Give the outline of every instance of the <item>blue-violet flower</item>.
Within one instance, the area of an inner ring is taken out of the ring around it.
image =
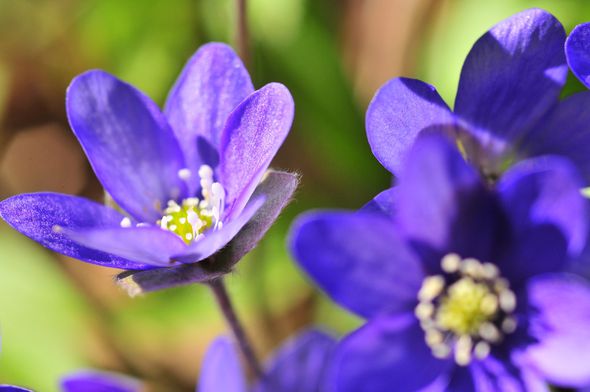
[[[314,212],[305,214],[294,223],[290,238],[290,247],[295,258],[312,279],[336,302],[368,320],[364,326],[344,339],[336,350],[329,378],[333,391],[343,392],[380,391],[548,391],[545,381],[560,385],[583,386],[590,382],[590,287],[587,282],[563,272],[585,245],[587,229],[586,202],[579,192],[581,181],[573,165],[563,157],[551,156],[526,160],[515,165],[502,176],[494,187],[490,187],[456,149],[456,143],[437,132],[419,135],[400,169],[399,185],[380,194],[359,212]]]

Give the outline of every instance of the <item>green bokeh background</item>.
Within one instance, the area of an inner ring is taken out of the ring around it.
[[[590,20],[590,2],[583,0],[421,0],[375,1],[249,0],[247,9],[251,36],[251,73],[256,87],[273,80],[287,84],[296,101],[296,119],[290,136],[272,166],[301,173],[304,179],[295,199],[258,248],[244,260],[226,282],[260,356],[266,356],[281,340],[307,325],[318,324],[341,335],[361,324],[359,320],[334,306],[313,289],[290,259],[284,243],[290,222],[299,212],[313,208],[358,208],[390,183],[391,178],[371,155],[364,133],[364,112],[374,89],[388,79],[400,75],[420,78],[436,86],[447,102],[452,105],[462,63],[472,43],[493,24],[514,13],[530,7],[543,7],[559,17],[569,32],[576,24]],[[66,125],[63,101],[65,89],[73,76],[87,69],[102,68],[141,88],[161,105],[184,63],[201,44],[211,41],[233,42],[236,20],[233,0],[88,0],[0,0],[0,194],[3,198],[22,191],[66,190],[99,200],[102,191]],[[59,257],[1,224],[0,229],[0,333],[3,341],[0,357],[0,381],[28,386],[40,391],[57,391],[60,376],[84,367],[121,371],[148,379],[150,390],[193,390],[202,355],[213,338],[224,332],[224,325],[206,288],[197,286],[173,289],[130,300],[111,280],[116,272]],[[66,170],[40,182],[34,173],[58,165],[81,167],[75,180]],[[56,150],[47,150],[34,135],[45,135],[49,123]],[[582,89],[579,83],[570,77],[566,94]],[[24,149],[14,151],[15,143],[24,143]],[[56,153],[62,146],[67,154]]]

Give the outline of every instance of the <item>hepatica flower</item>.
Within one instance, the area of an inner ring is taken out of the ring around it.
[[[170,93],[163,112],[145,95],[130,85],[103,71],[89,71],[75,78],[67,90],[66,107],[69,121],[98,178],[117,208],[107,207],[79,197],[50,193],[21,194],[0,203],[0,214],[15,229],[54,251],[94,264],[130,270],[161,269],[156,275],[150,273],[137,275],[155,288],[165,280],[177,283],[192,273],[194,281],[211,277],[212,271],[192,270],[183,267],[160,269],[204,260],[226,247],[231,260],[220,268],[225,270],[255,244],[273,221],[295,188],[296,178],[289,173],[271,172],[261,184],[270,163],[289,131],[293,118],[294,104],[289,92],[282,84],[270,83],[255,92],[246,69],[230,47],[215,43],[204,46],[190,59]],[[225,246],[239,237],[235,248]]]
[[[575,163],[583,176],[586,184],[590,183],[590,133],[586,131],[590,120],[590,92],[579,93],[560,102],[559,95],[566,79],[568,69],[564,52],[565,32],[558,20],[543,10],[533,9],[516,14],[493,27],[474,44],[463,65],[453,111],[448,107],[434,87],[421,81],[407,78],[395,78],[384,85],[376,94],[367,111],[366,124],[369,142],[377,159],[394,174],[398,175],[406,153],[420,132],[435,128],[444,129],[455,138],[467,159],[493,182],[511,165],[523,159],[550,154],[566,156]],[[570,55],[570,64],[575,72],[588,78],[588,56],[588,52],[576,56]],[[571,54],[585,37],[575,38],[569,38]]]
[[[309,330],[299,335],[279,348],[265,368],[265,379],[257,382],[253,387],[247,387],[246,378],[241,368],[237,354],[231,342],[225,338],[218,338],[211,346],[204,360],[199,383],[199,392],[245,392],[249,391],[258,392],[318,392],[323,391],[324,377],[336,342],[331,336],[316,330]]]
[[[527,160],[514,165],[491,189],[473,167],[467,164],[455,146],[447,137],[435,133],[421,135],[407,154],[406,164],[402,166],[399,185],[379,195],[359,212],[310,212],[296,220],[291,232],[290,246],[295,259],[320,287],[339,304],[368,320],[365,326],[345,338],[336,350],[330,377],[334,391],[547,391],[544,381],[560,385],[583,386],[590,382],[590,285],[564,272],[569,262],[584,247],[587,230],[586,203],[579,191],[581,180],[568,160],[554,156]]]

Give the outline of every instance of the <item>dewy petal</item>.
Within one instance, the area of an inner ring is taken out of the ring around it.
[[[565,48],[567,60],[570,68],[574,74],[585,86],[590,88],[590,23],[585,23],[575,27],[567,38]]]
[[[529,304],[530,333],[537,342],[528,346],[525,356],[537,371],[541,372],[545,379],[554,384],[573,387],[582,387],[590,385],[590,287],[587,282],[573,276],[555,274],[538,277],[528,283],[527,291]]]
[[[454,120],[451,112],[434,87],[418,80],[403,78],[394,78],[379,89],[369,105],[366,116],[366,128],[368,140],[374,155],[382,165],[395,175],[399,175],[399,170],[405,159],[405,155],[411,146],[420,131],[434,126],[454,124]]]
[[[229,339],[224,337],[218,337],[211,345],[207,352],[203,361],[198,385],[199,387],[199,392],[247,392],[246,383],[236,351]]]
[[[562,101],[532,130],[522,139],[519,151],[521,157],[526,157],[546,155],[561,155],[566,157],[574,163],[584,178],[586,185],[590,184],[590,129],[588,125],[590,121],[590,92],[586,91],[569,97]]]
[[[84,73],[76,77],[69,86],[66,96],[66,106],[69,122],[84,150],[98,178],[117,204],[140,222],[154,222],[161,217],[161,207],[166,205],[167,200],[186,198],[186,186],[178,175],[179,170],[186,166],[178,143],[164,116],[150,99],[132,86],[119,80],[106,72],[96,70]]]
[[[344,339],[336,349],[332,366],[329,376],[328,383],[333,383],[333,390],[340,392],[348,392],[369,391],[373,392],[408,391],[444,391],[453,362],[448,360],[439,360],[434,357],[424,341],[424,332],[415,320],[404,320],[384,318],[378,318],[370,321],[364,326]]]
[[[500,241],[504,229],[503,214],[496,200],[481,182],[480,176],[475,169],[466,163],[452,141],[443,134],[422,134],[408,154],[398,187],[396,218],[405,236],[426,253],[432,253],[434,257],[423,257],[431,273],[438,273],[440,266],[440,257],[449,252],[455,252],[464,257],[475,257],[481,260],[493,260],[494,252],[500,251]]]
[[[254,215],[228,244],[211,258],[211,263],[201,263],[183,264],[179,266],[120,274],[117,278],[117,282],[132,296],[142,293],[194,283],[204,283],[220,277],[230,272],[236,263],[254,247],[274,222],[280,212],[290,199],[298,183],[297,175],[283,172],[269,171],[252,196],[252,201],[265,196],[265,202]]]
[[[389,217],[394,217],[397,207],[398,189],[394,187],[380,193],[362,207],[360,211],[365,212],[379,213]]]
[[[188,167],[193,173],[197,173],[201,164],[207,164],[215,169],[218,158],[217,153],[220,144],[221,134],[227,118],[237,105],[254,91],[250,77],[242,62],[230,46],[222,43],[209,43],[201,47],[187,63],[168,97],[164,112],[183,149]]]
[[[181,238],[172,232],[164,230],[156,226],[122,228],[120,227],[96,229],[64,229],[64,234],[69,238],[82,246],[123,257],[129,260],[156,267],[169,267],[175,260],[173,256],[183,251],[187,246]]]
[[[553,156],[547,156],[522,161],[506,172],[497,185],[497,189],[511,223],[511,232],[513,239],[512,250],[500,265],[503,275],[514,281],[519,281],[536,274],[563,270],[572,257],[578,255],[585,246],[588,228],[587,217],[587,202],[580,193],[582,181],[571,163],[564,158]]]
[[[316,330],[309,330],[300,334],[282,346],[274,355],[266,369],[266,376],[254,390],[256,392],[299,392],[303,391],[316,392],[324,390],[323,386],[326,370],[330,364],[331,356],[336,345],[336,339],[322,331]]]
[[[530,9],[517,14],[497,24],[478,40],[471,50],[463,66],[455,104],[455,113],[468,124],[482,144],[494,148],[493,142],[509,143],[528,129],[557,101],[567,75],[567,67],[563,49],[565,38],[565,31],[557,19],[545,11],[538,9]]]
[[[294,110],[294,103],[288,89],[283,85],[276,83],[270,83],[249,96],[231,113],[223,130],[220,147],[220,153],[219,182],[224,186],[226,194],[226,218],[231,219],[239,214],[254,190],[258,185],[265,171],[289,132],[293,120]]]
[[[143,389],[141,382],[135,379],[110,372],[100,372],[92,370],[84,370],[67,375],[62,378],[60,383],[62,392],[139,392]]]
[[[149,268],[144,264],[137,263],[108,253],[95,250],[79,245],[64,235],[62,228],[73,229],[100,229],[120,227],[120,222],[125,217],[115,210],[83,198],[67,195],[52,193],[35,193],[18,195],[0,202],[0,216],[16,230],[46,247],[56,252],[87,262],[108,267],[126,269],[142,269]]]
[[[292,226],[289,241],[291,253],[299,264],[320,288],[339,304],[363,317],[369,318],[379,313],[388,312],[400,313],[411,312],[417,301],[417,294],[424,276],[419,261],[399,235],[390,219],[377,214],[346,212],[312,212],[301,215]]]
[[[256,213],[264,204],[266,197],[262,195],[250,200],[239,216],[229,222],[224,224],[222,228],[215,231],[211,230],[205,233],[203,238],[194,242],[184,249],[176,253],[172,259],[185,263],[194,263],[206,259],[218,251],[230,242],[237,234],[253,217]]]

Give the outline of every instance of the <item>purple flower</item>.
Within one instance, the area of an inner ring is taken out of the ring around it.
[[[368,109],[366,119],[367,134],[373,153],[381,163],[399,177],[405,155],[419,133],[429,129],[443,129],[457,140],[466,156],[485,176],[495,181],[510,165],[527,158],[545,155],[562,155],[573,161],[585,179],[585,183],[590,183],[590,133],[586,131],[590,120],[590,91],[575,95],[560,102],[559,95],[566,79],[568,69],[564,53],[565,32],[559,21],[546,11],[534,9],[516,14],[493,27],[474,44],[463,65],[453,112],[432,86],[418,80],[403,78],[396,78],[388,82],[377,92]],[[575,73],[578,64],[579,74],[589,69],[583,59],[590,59],[588,51],[576,57],[570,56],[570,64]],[[571,48],[576,41],[573,34],[569,41]]]
[[[244,392],[248,391],[263,392],[318,392],[322,390],[325,374],[336,342],[331,336],[316,330],[309,330],[299,335],[284,345],[276,352],[266,367],[265,379],[256,383],[251,389],[247,387],[246,378],[241,368],[237,354],[231,342],[226,338],[218,338],[211,346],[204,359],[199,382],[199,392]]]
[[[165,276],[148,270],[137,278],[147,282],[146,290],[190,280],[205,280],[227,271],[236,261],[253,247],[274,220],[293,192],[298,179],[289,173],[270,172],[260,186],[271,161],[287,135],[293,119],[294,104],[289,92],[282,84],[270,83],[255,92],[246,69],[231,48],[223,44],[213,43],[204,46],[190,59],[170,93],[163,112],[143,93],[103,71],[89,71],[75,78],[67,90],[66,107],[69,121],[95,172],[116,207],[112,208],[78,197],[51,193],[38,193],[17,195],[0,203],[0,215],[17,230],[52,250],[93,264],[130,270],[147,270],[166,267]],[[225,247],[230,249],[212,266],[181,266],[207,259]],[[226,244],[242,235],[236,246]]]
[[[140,382],[132,378],[109,372],[100,372],[92,370],[83,370],[69,375],[61,379],[61,390],[64,392],[138,392],[142,390],[142,386]]]
[[[585,86],[590,88],[590,23],[586,23],[577,26],[573,29],[566,41],[566,57],[570,68],[574,74]]]
[[[330,375],[333,391],[391,391],[393,385],[396,391],[546,391],[545,381],[560,385],[581,386],[590,383],[590,287],[588,283],[563,272],[585,245],[587,229],[586,203],[579,191],[581,181],[572,165],[565,158],[550,156],[522,161],[508,170],[493,188],[483,182],[475,169],[468,165],[450,140],[436,133],[428,133],[420,136],[407,154],[406,164],[400,167],[399,185],[382,193],[359,212],[314,212],[300,217],[291,229],[290,246],[294,257],[314,281],[335,301],[368,321],[364,326],[344,339],[336,350]]]

